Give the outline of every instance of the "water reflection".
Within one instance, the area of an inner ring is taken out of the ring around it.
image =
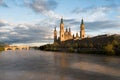
[[[107,75],[120,77],[120,69],[116,69],[114,68],[101,65],[92,63],[82,62],[78,62],[80,63],[76,63],[71,66],[71,67],[83,70],[88,71],[99,73]]]
[[[59,53],[59,54],[54,53],[54,59],[55,63],[59,68],[60,69],[64,69],[68,67],[69,65],[68,61],[67,60],[67,54],[63,53]],[[67,78],[66,79],[67,76],[63,74],[62,74],[59,76],[60,80],[66,80]],[[59,55],[59,56],[58,57],[58,55]],[[60,73],[59,72],[59,74],[60,74]]]
[[[17,50],[19,51],[12,51],[2,52],[0,55],[0,80],[104,80],[119,80],[120,78],[120,58],[118,57],[113,57],[99,56],[93,55],[75,54],[62,53],[52,52],[46,52],[34,50],[24,51],[26,50],[21,51]]]

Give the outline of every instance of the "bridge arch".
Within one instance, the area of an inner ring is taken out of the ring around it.
[[[29,50],[29,46],[9,46],[4,48],[5,51],[11,50],[15,51],[13,50]]]

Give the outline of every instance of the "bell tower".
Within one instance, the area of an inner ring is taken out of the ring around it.
[[[85,28],[83,19],[81,20],[80,31],[80,37],[81,39],[85,38]]]
[[[60,27],[60,42],[64,41],[65,40],[64,37],[64,27],[63,18],[61,18]]]
[[[57,31],[55,26],[54,33],[54,43],[57,42]]]

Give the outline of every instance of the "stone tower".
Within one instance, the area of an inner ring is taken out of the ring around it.
[[[64,37],[64,27],[63,18],[61,18],[60,27],[60,42],[64,41],[65,40]]]
[[[54,33],[54,43],[57,42],[57,31],[55,26]]]
[[[69,34],[71,37],[71,29],[69,27]]]
[[[80,39],[85,38],[85,28],[83,19],[81,20],[80,31],[80,38],[82,38]]]

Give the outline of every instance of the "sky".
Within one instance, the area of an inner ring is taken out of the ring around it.
[[[60,19],[63,18],[64,20],[65,29],[70,27],[73,34],[76,34],[76,32],[80,33],[80,25],[82,17],[84,20],[86,35],[87,36],[94,36],[106,34],[120,34],[120,0],[0,0],[0,41],[3,42],[11,44],[18,45],[22,44],[34,46],[39,46],[44,44],[53,43],[53,35],[54,27],[57,27],[58,35],[59,33],[59,29]]]

